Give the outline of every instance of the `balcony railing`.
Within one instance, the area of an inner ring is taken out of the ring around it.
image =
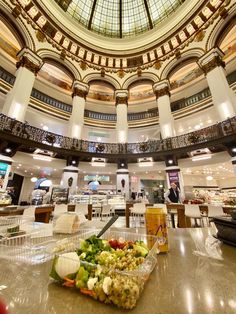
[[[124,155],[131,154],[154,154],[159,152],[172,151],[176,149],[184,148],[192,151],[196,145],[202,144],[206,146],[206,148],[211,141],[223,142],[225,138],[236,134],[236,116],[208,127],[186,134],[162,140],[155,140],[146,142],[136,143],[116,144],[118,143],[100,143],[81,140],[71,138],[48,132],[25,123],[20,122],[0,113],[0,132],[2,132],[2,138],[4,138],[4,134],[6,134],[29,141],[33,141],[35,145],[40,144],[44,144],[49,151],[51,146],[59,150],[62,149],[81,153],[115,155],[120,154]]]

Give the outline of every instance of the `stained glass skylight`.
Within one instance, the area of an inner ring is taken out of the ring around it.
[[[155,27],[156,25],[169,16],[185,1],[183,0],[67,0],[67,8],[65,10],[75,19],[88,29],[102,35],[114,38],[121,38],[135,36]],[[56,2],[61,3],[61,1],[55,0]]]

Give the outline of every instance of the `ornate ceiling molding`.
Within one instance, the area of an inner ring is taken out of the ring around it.
[[[179,58],[183,49],[193,41],[201,41],[205,35],[205,31],[214,20],[227,13],[227,6],[230,0],[220,0],[212,4],[212,1],[206,0],[197,12],[193,12],[191,18],[180,26],[177,31],[171,33],[161,42],[154,44],[153,47],[143,52],[143,54],[128,54],[125,59],[123,54],[119,56],[100,52],[87,47],[78,42],[67,33],[54,23],[38,5],[36,0],[32,0],[25,6],[22,0],[13,0],[15,5],[21,6],[21,11],[20,15],[26,19],[27,23],[31,24],[36,31],[40,33],[41,41],[44,37],[55,48],[64,53],[64,58],[70,58],[80,63],[81,70],[83,70],[89,67],[102,72],[103,76],[110,72],[116,73],[119,77],[122,72],[122,78],[128,73],[137,72],[139,75],[141,71],[151,67],[156,68],[156,64],[161,65],[161,62],[175,56]]]

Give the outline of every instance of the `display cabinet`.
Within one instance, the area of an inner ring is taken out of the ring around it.
[[[61,204],[66,203],[64,204],[68,203],[68,200],[69,188],[55,187],[52,188],[51,199],[51,203]]]

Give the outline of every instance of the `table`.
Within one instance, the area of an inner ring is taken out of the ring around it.
[[[193,252],[196,248],[196,238],[202,244],[211,230],[207,228],[196,228],[192,229],[171,229],[169,233],[170,253],[157,256],[157,265],[147,282],[141,297],[135,309],[131,311],[122,311],[113,306],[103,304],[68,288],[64,288],[54,283],[48,283],[48,275],[50,263],[37,266],[27,266],[1,261],[1,267],[0,280],[1,284],[0,295],[9,305],[10,314],[23,314],[27,313],[42,314],[66,314],[70,313],[103,314],[125,313],[140,314],[171,314],[176,313],[180,314],[195,313],[199,314],[220,313],[234,314],[236,307],[236,248],[222,244],[221,248],[223,260],[221,261],[200,256],[194,255]]]
[[[35,210],[35,220],[36,222],[40,222],[49,223],[51,214],[54,208],[54,206],[52,205],[43,205],[41,206],[37,206]],[[29,206],[18,206],[17,209],[10,210],[6,208],[4,209],[0,209],[0,216],[18,215],[22,215],[23,213],[25,208]]]

